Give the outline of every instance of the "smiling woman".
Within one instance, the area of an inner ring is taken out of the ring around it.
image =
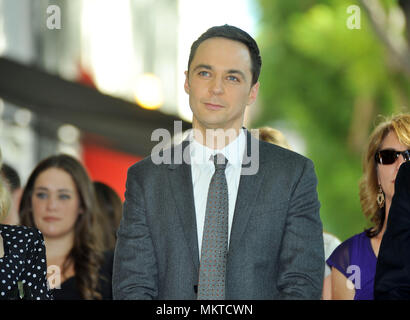
[[[111,299],[111,284],[112,252],[103,253],[101,228],[96,217],[98,209],[93,185],[84,167],[73,157],[66,155],[57,155],[47,158],[39,163],[30,176],[23,192],[20,208],[20,212],[22,224],[29,226],[37,227],[44,235],[47,252],[47,261],[49,269],[58,271],[59,279],[53,274],[49,276],[50,286],[54,288],[54,299]]]

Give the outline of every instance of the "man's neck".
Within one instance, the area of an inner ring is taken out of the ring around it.
[[[196,141],[201,144],[211,149],[216,150],[220,150],[224,148],[232,142],[237,138],[240,132],[240,128],[238,129],[233,128],[225,129],[220,128],[214,129],[204,128],[200,128],[196,126],[193,126],[193,136]]]

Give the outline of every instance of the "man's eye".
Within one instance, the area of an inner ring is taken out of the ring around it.
[[[232,81],[239,82],[239,78],[238,78],[235,76],[230,75],[226,78],[230,81]]]
[[[200,71],[198,74],[201,76],[206,77],[210,76],[210,73],[207,71]]]

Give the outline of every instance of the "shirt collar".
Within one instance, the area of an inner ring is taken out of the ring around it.
[[[216,154],[221,153],[228,159],[228,165],[231,165],[235,167],[240,167],[242,164],[244,149],[245,151],[246,138],[244,130],[240,130],[239,135],[229,144],[222,149],[218,150],[211,149],[203,145],[194,139],[192,130],[189,135],[190,147],[191,162],[195,164],[207,164],[212,163],[210,158]]]

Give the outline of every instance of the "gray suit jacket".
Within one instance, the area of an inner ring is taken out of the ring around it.
[[[319,299],[321,295],[324,267],[324,254],[321,221],[319,215],[319,203],[316,190],[317,181],[312,162],[301,155],[274,145],[257,140],[247,132],[247,155],[251,149],[251,143],[259,143],[259,157],[250,157],[255,161],[259,161],[259,171],[253,175],[241,175],[231,231],[226,273],[226,299]],[[113,281],[113,299],[196,299],[199,268],[199,257],[194,199],[190,164],[155,164],[149,156],[128,169],[123,217],[119,228],[114,260]],[[186,141],[180,148],[190,147]],[[171,151],[178,149],[174,146]]]

